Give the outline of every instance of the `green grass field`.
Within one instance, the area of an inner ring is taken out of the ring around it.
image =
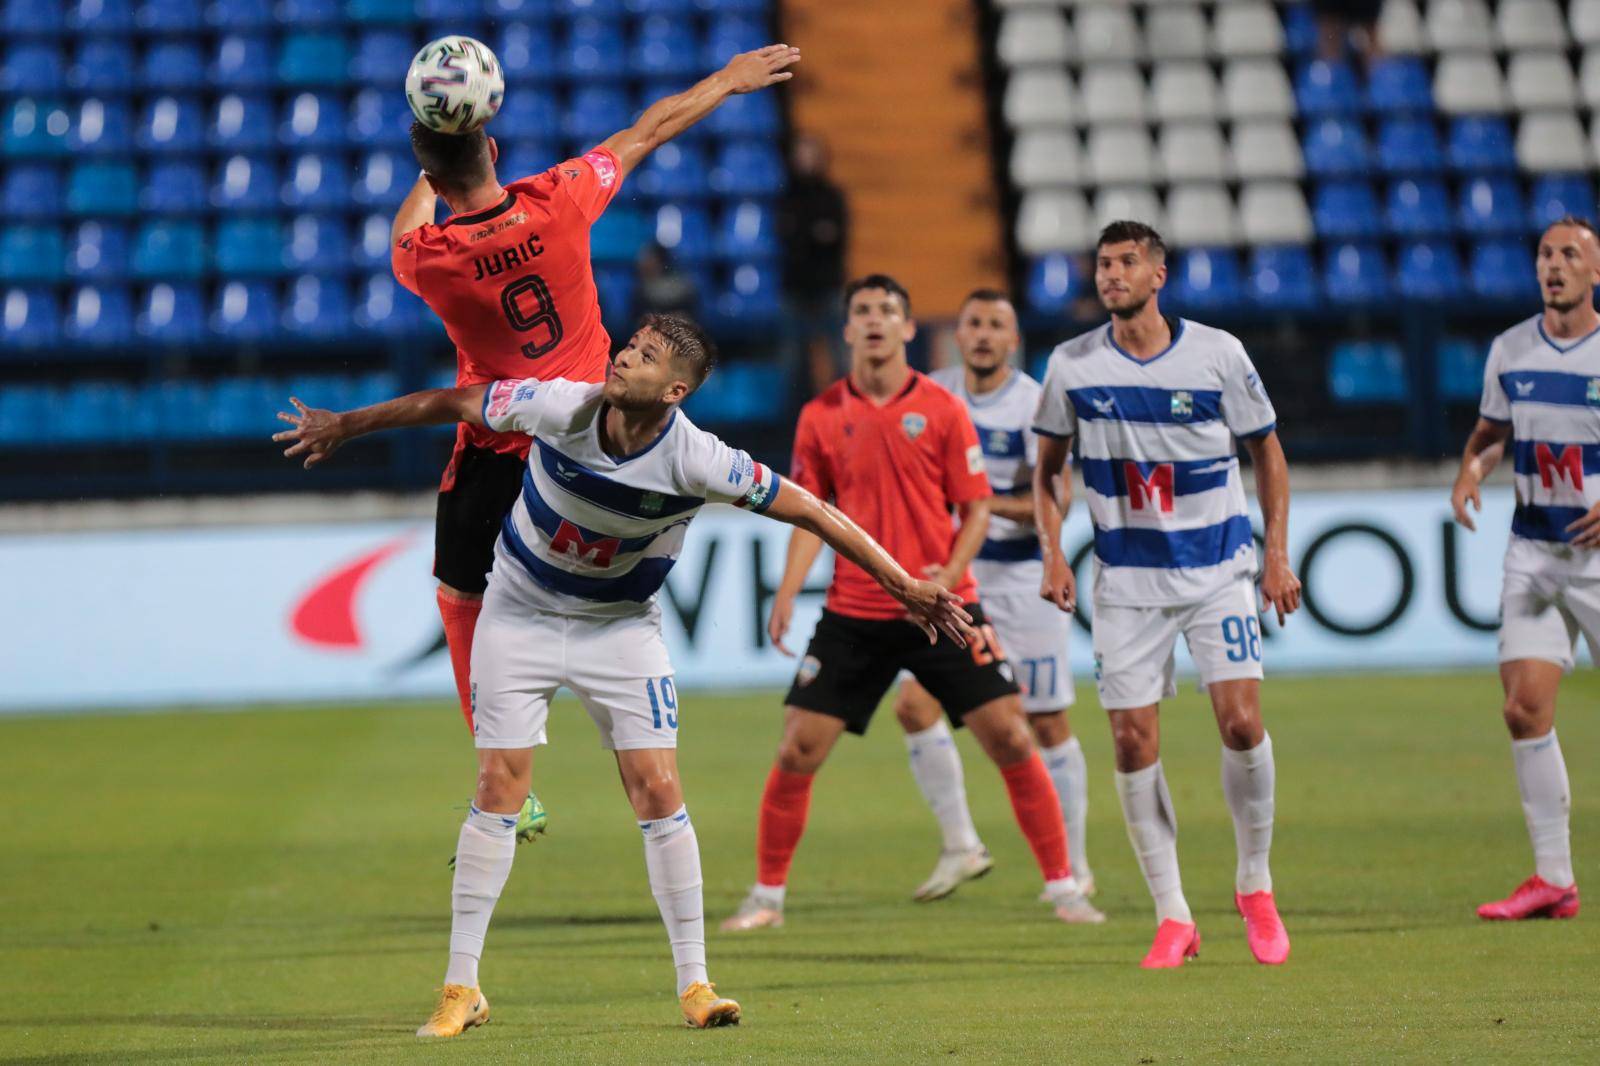
[[[1151,910],[1119,819],[1103,716],[1086,689],[1078,716],[1092,772],[1089,848],[1110,922],[1098,928],[1066,928],[1035,900],[1037,877],[994,772],[963,737],[972,807],[999,865],[991,876],[932,906],[907,901],[937,853],[937,835],[908,774],[897,728],[886,713],[865,742],[843,743],[822,776],[791,884],[787,929],[762,935],[708,935],[713,977],[746,1008],[739,1029],[692,1033],[677,1018],[669,953],[644,876],[640,841],[609,760],[577,705],[562,703],[534,780],[552,815],[550,835],[520,855],[492,929],[483,971],[493,1022],[445,1045],[420,1046],[410,1034],[426,1015],[442,974],[449,916],[447,859],[472,782],[472,754],[454,708],[442,704],[0,721],[0,995],[0,1060],[8,1062],[722,1062],[935,1061],[1050,1062],[1600,1060],[1600,914],[1560,923],[1480,924],[1471,909],[1532,872],[1492,672],[1465,677],[1273,679],[1266,692],[1279,769],[1275,888],[1295,945],[1289,965],[1271,970],[1252,963],[1231,906],[1233,841],[1218,782],[1217,738],[1201,698],[1189,691],[1166,708],[1165,759],[1178,809],[1186,888],[1206,941],[1201,958],[1179,972],[1147,973],[1136,968],[1154,927]],[[775,695],[684,699],[682,766],[704,856],[709,917],[728,914],[752,878],[755,810],[780,721]],[[1585,672],[1569,682],[1560,727],[1573,781],[1579,878],[1593,884],[1600,855],[1600,678]]]

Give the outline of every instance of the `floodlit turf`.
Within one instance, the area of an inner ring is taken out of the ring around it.
[[[1487,925],[1473,917],[1474,904],[1509,890],[1532,870],[1492,676],[1487,672],[1451,677],[1272,680],[1266,692],[1278,763],[1277,891],[1295,949],[1285,968],[1254,965],[1231,907],[1233,842],[1218,783],[1217,739],[1202,701],[1190,691],[1167,707],[1164,737],[1186,885],[1205,940],[1201,958],[1179,972],[1148,974],[1135,967],[1153,931],[1152,915],[1116,810],[1106,727],[1089,690],[1078,715],[1092,776],[1089,848],[1110,922],[1099,928],[1066,928],[1035,900],[1038,882],[994,772],[963,737],[974,814],[999,868],[945,902],[915,906],[908,897],[934,860],[938,837],[909,776],[896,726],[886,713],[866,743],[845,741],[821,777],[792,882],[786,930],[708,937],[713,977],[745,1006],[741,1028],[693,1033],[679,1023],[667,945],[646,885],[638,833],[591,725],[571,702],[560,707],[535,782],[552,815],[549,837],[521,853],[492,928],[483,972],[494,1020],[448,1045],[420,1047],[410,1034],[426,1015],[442,973],[449,915],[447,859],[472,781],[469,745],[455,710],[443,705],[30,719],[0,722],[0,1060],[11,1062],[676,1062],[979,1061],[1038,1062],[1596,1060],[1600,1053],[1600,679],[1588,672],[1569,682],[1560,727],[1575,792],[1575,849],[1592,910],[1574,921]],[[752,876],[755,808],[778,729],[776,696],[684,699],[683,768],[703,851],[711,919],[730,913]]]

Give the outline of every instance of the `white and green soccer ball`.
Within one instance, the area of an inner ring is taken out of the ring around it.
[[[432,41],[420,49],[412,61],[406,76],[405,88],[410,108],[421,123],[438,132],[456,134],[471,133],[486,124],[500,109],[504,93],[504,80],[501,66],[492,51],[482,42],[466,36],[452,35]]]

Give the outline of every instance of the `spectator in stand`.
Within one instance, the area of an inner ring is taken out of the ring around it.
[[[798,345],[806,352],[813,394],[829,386],[841,371],[838,354],[841,317],[837,295],[844,283],[848,237],[848,209],[843,192],[829,179],[827,147],[817,136],[800,133],[792,146],[790,185],[780,208],[779,229],[783,242],[785,283],[791,315],[796,321]]]
[[[1332,62],[1343,60],[1348,46],[1353,46],[1369,69],[1382,54],[1377,29],[1382,0],[1312,0],[1319,31],[1318,51],[1320,58]]]
[[[699,312],[699,292],[694,278],[689,274],[676,268],[668,252],[659,245],[651,242],[642,249],[636,263],[637,285],[634,300],[633,317],[636,321],[650,314],[676,314],[693,315]]]

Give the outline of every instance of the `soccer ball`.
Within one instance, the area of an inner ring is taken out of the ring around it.
[[[405,87],[411,109],[418,120],[429,128],[442,133],[463,134],[478,130],[498,112],[503,101],[504,81],[501,66],[492,51],[481,42],[469,37],[452,35],[429,42],[414,57],[407,73]]]

